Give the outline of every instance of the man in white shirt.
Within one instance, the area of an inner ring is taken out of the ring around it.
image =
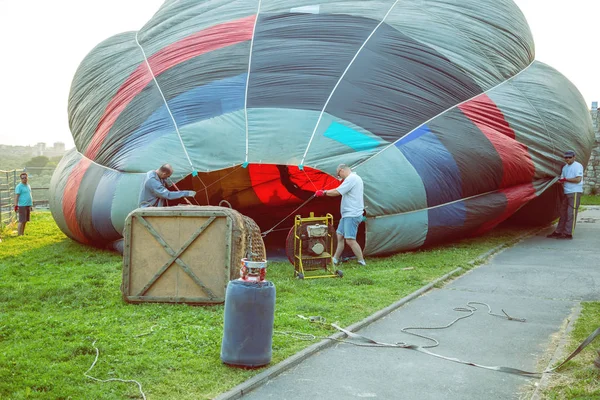
[[[362,251],[356,239],[358,228],[363,219],[364,201],[364,187],[362,179],[345,164],[340,164],[337,168],[336,175],[344,181],[338,188],[329,190],[318,190],[314,195],[318,197],[325,196],[342,196],[341,207],[341,219],[336,232],[337,236],[337,248],[332,260],[336,265],[347,243],[357,258],[358,263],[364,266],[366,265]]]
[[[583,176],[584,168],[579,162],[575,161],[575,151],[565,151],[564,156],[566,164],[562,169],[561,178],[557,181],[563,184],[564,196],[561,202],[560,209],[560,217],[559,222],[555,231],[546,237],[561,239],[572,239],[576,223],[577,213],[580,204],[581,196],[583,193]]]

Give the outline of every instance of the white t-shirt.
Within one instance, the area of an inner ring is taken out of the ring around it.
[[[357,217],[363,215],[364,205],[364,198],[363,200],[364,190],[363,181],[356,173],[352,172],[336,190],[342,195],[341,208],[341,213],[342,217]]]
[[[581,176],[582,180],[578,183],[564,182],[563,186],[565,194],[576,193],[583,193],[583,174],[584,170],[582,164],[576,161],[575,161],[570,165],[565,165],[562,170],[561,178],[565,178],[569,179]]]

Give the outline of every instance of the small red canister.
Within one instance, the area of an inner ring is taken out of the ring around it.
[[[254,282],[261,282],[265,280],[266,274],[267,260],[259,261],[250,261],[245,258],[241,259],[240,280]]]

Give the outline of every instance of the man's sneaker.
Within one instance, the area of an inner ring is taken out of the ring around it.
[[[359,260],[357,261],[360,265],[365,266],[367,265],[365,261],[366,260]]]
[[[561,235],[560,236],[556,238],[559,239],[564,239],[571,240],[573,239],[572,235],[568,234],[563,234]]]
[[[332,257],[332,261],[334,265],[338,265],[339,264],[339,260],[334,257]]]
[[[561,236],[561,234],[557,232],[554,232],[546,236],[548,238],[557,238]]]

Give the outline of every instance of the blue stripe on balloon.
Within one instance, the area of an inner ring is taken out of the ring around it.
[[[444,227],[463,226],[466,219],[467,210],[464,201],[453,203],[438,207],[430,208],[428,211],[428,227]]]
[[[414,131],[409,141],[400,141],[394,144],[400,150],[415,169],[421,178],[425,187],[427,195],[427,203],[429,207],[447,203],[460,199],[462,196],[462,186],[460,172],[458,167],[452,155],[440,141],[436,135],[432,133],[427,125],[422,125],[419,129]]]
[[[105,170],[100,180],[96,191],[95,192],[91,211],[92,215],[92,223],[96,231],[106,240],[115,240],[120,238],[120,234],[114,228],[111,221],[111,210],[117,185],[121,174],[119,172],[111,170]]]
[[[421,125],[416,129],[411,132],[407,135],[403,137],[398,141],[395,143],[396,147],[400,148],[400,146],[404,146],[405,145],[411,141],[416,139],[420,137],[425,134],[430,133],[430,131],[427,125]]]
[[[343,144],[351,148],[355,151],[360,151],[369,150],[377,147],[380,143],[379,141],[367,135],[334,121],[328,128],[324,134],[324,136]]]
[[[245,91],[247,74],[243,74],[212,82],[185,92],[169,100],[168,105],[179,127],[239,110],[244,108]],[[174,131],[174,127],[167,109],[164,105],[157,110],[133,133],[133,137],[144,137],[144,142],[148,143],[161,136]]]

